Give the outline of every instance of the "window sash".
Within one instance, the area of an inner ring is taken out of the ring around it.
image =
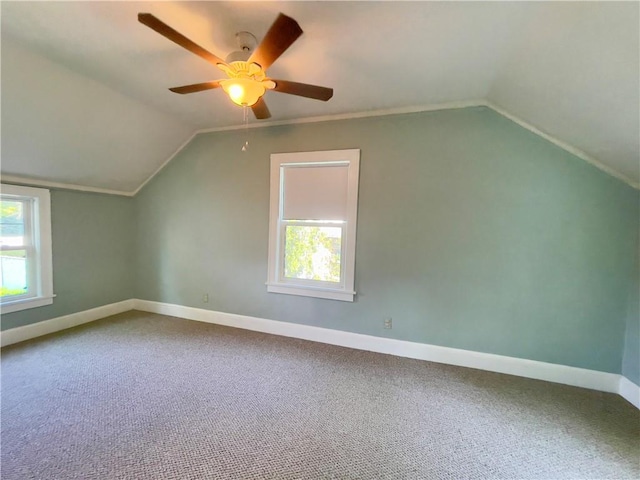
[[[33,200],[29,197],[23,197],[11,195],[0,194],[0,202],[7,202],[20,203],[22,206],[22,216],[23,214],[22,225],[23,232],[22,239],[22,243],[9,245],[4,245],[0,244],[0,250],[7,250],[23,249],[28,246],[33,244],[33,223],[32,219],[33,213]],[[0,228],[0,233],[2,233],[2,228]]]
[[[0,295],[0,303],[32,298],[38,296],[37,267],[39,260],[38,250],[36,244],[34,222],[36,203],[34,199],[30,197],[24,197],[0,194],[0,200],[5,201],[9,201],[22,203],[23,229],[22,244],[0,245],[0,252],[25,251],[25,281],[27,290],[26,293],[18,295]]]
[[[33,259],[33,249],[29,247],[24,248],[16,247],[6,248],[2,249],[2,252],[25,251],[25,274],[26,292],[22,294],[0,295],[0,299],[4,301],[13,301],[31,298],[37,296],[37,291],[33,288],[34,282],[33,284],[34,271],[32,257]]]
[[[322,287],[332,289],[344,289],[345,285],[346,245],[346,231],[347,221],[289,220],[279,219],[278,240],[279,245],[278,260],[279,265],[278,272],[278,282],[285,284],[289,284],[302,285],[312,287]],[[285,276],[285,267],[286,257],[285,253],[286,229],[287,226],[304,226],[323,227],[340,228],[341,232],[340,238],[341,242],[340,249],[340,282],[334,282],[310,279],[291,278]]]
[[[16,201],[23,202],[23,220],[24,230],[23,241],[21,245],[6,245],[0,246],[0,252],[7,252],[21,250],[25,250],[26,267],[25,276],[28,291],[22,295],[12,295],[0,296],[0,306],[3,314],[51,304],[55,295],[53,293],[50,209],[50,195],[49,190],[40,188],[17,186],[1,184],[0,198],[4,201]]]

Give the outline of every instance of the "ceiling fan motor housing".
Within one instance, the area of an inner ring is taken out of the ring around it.
[[[249,58],[251,54],[255,49],[257,45],[257,40],[255,36],[249,32],[242,31],[235,34],[237,44],[239,48],[239,50],[230,53],[225,59],[227,63],[230,63],[238,61],[246,62]]]

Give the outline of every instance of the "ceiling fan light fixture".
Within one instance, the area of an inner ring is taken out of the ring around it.
[[[257,103],[259,99],[263,96],[266,91],[266,89],[262,82],[255,81],[249,78],[234,78],[232,79],[222,80],[220,83],[223,89],[234,103],[241,106],[252,106]]]

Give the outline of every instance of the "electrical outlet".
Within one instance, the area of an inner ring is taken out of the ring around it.
[[[392,329],[392,318],[385,318],[384,321],[384,328],[387,329]]]
[[[208,303],[209,299],[209,297],[208,293],[204,293],[206,294],[203,294],[203,298],[202,299],[204,303]]]

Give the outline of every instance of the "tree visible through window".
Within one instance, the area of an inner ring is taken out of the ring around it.
[[[284,266],[285,277],[290,278],[316,280],[326,282],[340,283],[341,273],[341,243],[342,229],[339,227],[286,225]]]

